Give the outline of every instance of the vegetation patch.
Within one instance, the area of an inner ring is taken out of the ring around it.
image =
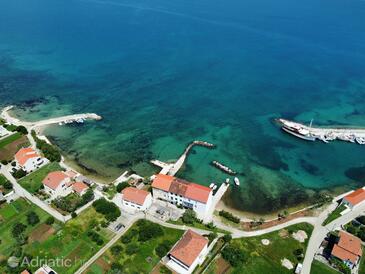
[[[346,209],[345,205],[342,205],[338,206],[335,210],[330,213],[323,223],[323,225],[326,225],[330,223],[341,216],[341,213]]]
[[[31,133],[34,140],[35,140],[37,148],[42,151],[43,155],[52,162],[60,162],[61,160],[61,154],[59,150],[54,146],[41,139],[39,139],[36,135],[35,131],[33,130]]]
[[[103,255],[102,260],[111,267],[110,273],[150,273],[154,267],[160,260],[162,256],[164,256],[181,237],[183,235],[184,231],[164,227],[146,220],[139,220],[122,236],[120,240]],[[96,271],[104,264],[99,262],[95,262],[86,273],[99,273]]]
[[[0,148],[2,148],[14,142],[19,139],[23,136],[23,134],[19,132],[17,132],[1,140],[0,141]]]

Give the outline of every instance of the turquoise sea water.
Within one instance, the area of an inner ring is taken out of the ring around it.
[[[348,125],[365,126],[365,2],[358,0],[311,0],[305,1],[275,0],[178,0],[174,1],[118,0],[1,0],[0,5],[0,105],[17,104],[17,114],[28,120],[79,112],[95,112],[105,117],[102,121],[88,123],[82,126],[54,126],[45,130],[52,140],[70,157],[84,167],[109,179],[115,178],[127,168],[147,176],[156,170],[148,164],[149,159],[175,160],[191,140],[200,139],[212,142],[218,146],[214,151],[196,147],[179,176],[205,185],[223,180],[226,176],[208,164],[213,160],[219,160],[240,172],[241,187],[234,189],[226,200],[231,206],[241,210],[263,213],[315,199],[314,194],[322,189],[332,189],[336,186],[354,187],[365,183],[365,147],[343,143],[308,143],[284,134],[272,120],[281,117],[307,122],[313,118],[316,125]]]

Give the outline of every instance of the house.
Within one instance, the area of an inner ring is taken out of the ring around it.
[[[175,271],[180,274],[188,274],[193,272],[195,268],[203,262],[208,252],[208,240],[204,237],[197,233],[189,229],[185,233],[172,249],[167,256],[170,260],[167,262],[167,266]]]
[[[43,179],[42,184],[43,182],[45,192],[49,194],[52,198],[55,198],[61,196],[63,197],[66,196],[72,192],[72,189],[71,184],[72,186],[71,180],[64,172],[60,171],[53,171],[55,172],[51,172]]]
[[[360,188],[351,193],[347,195],[343,198],[342,203],[343,204],[347,206],[351,209],[355,208],[357,206],[364,201],[365,201],[365,190],[362,188]]]
[[[192,209],[196,212],[199,219],[204,219],[212,205],[212,189],[198,184],[193,183],[180,179],[168,175],[158,174],[153,181],[152,185],[153,195],[154,199],[164,200],[177,205]]]
[[[127,187],[122,190],[120,195],[121,199],[121,204],[126,208],[130,209],[143,211],[149,208],[152,204],[152,196],[150,192],[132,187]]]
[[[48,163],[48,159],[41,157],[35,150],[30,147],[26,148],[21,148],[15,155],[15,159],[18,167],[22,168],[22,169],[28,173],[33,171],[38,168]]]
[[[57,274],[57,272],[53,270],[53,269],[46,265],[44,265],[36,271],[35,270],[34,274]]]
[[[19,274],[30,274],[30,272],[29,271],[25,269],[26,270],[24,270]]]
[[[81,182],[76,182],[72,184],[72,188],[75,193],[81,196],[84,195],[89,188],[85,183]]]
[[[353,268],[358,264],[362,255],[362,249],[361,240],[358,238],[347,232],[341,231],[339,233],[339,240],[337,244],[335,244],[331,252],[331,256],[339,259],[345,263],[348,267]]]

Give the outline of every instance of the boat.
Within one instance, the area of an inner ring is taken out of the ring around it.
[[[302,139],[309,141],[314,141],[318,138],[316,136],[312,135],[310,131],[299,124],[287,120],[281,119],[277,120],[282,124],[282,130],[283,130],[288,133]]]
[[[213,183],[212,182],[209,186],[209,188],[213,188],[215,184]]]
[[[365,137],[358,137],[355,139],[357,143],[361,145],[365,144]]]
[[[63,124],[63,122],[59,122],[58,125],[62,126]]]
[[[229,184],[230,180],[229,178],[226,178],[225,183],[228,184]]]
[[[214,185],[213,188],[213,190],[216,190],[217,189],[217,185]]]
[[[240,184],[240,182],[238,178],[236,177],[234,178],[234,182],[238,187]]]

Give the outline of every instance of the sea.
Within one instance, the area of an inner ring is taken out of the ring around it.
[[[177,159],[192,140],[209,141],[217,146],[214,150],[196,146],[177,176],[204,185],[221,184],[228,176],[212,166],[211,161],[216,160],[237,171],[241,183],[239,187],[232,186],[225,198],[226,205],[240,211],[264,214],[307,203],[315,202],[321,192],[349,189],[365,185],[365,146],[341,142],[322,143],[300,140],[283,132],[274,120],[281,117],[317,126],[348,126],[365,127],[365,1],[361,0],[168,0],[0,0],[0,106],[15,105],[14,115],[30,121],[74,113],[94,112],[102,116],[104,120],[71,125],[47,127],[44,132],[62,151],[65,156],[87,173],[112,181],[127,169],[147,177],[159,171],[148,162],[153,159],[169,162]]]

